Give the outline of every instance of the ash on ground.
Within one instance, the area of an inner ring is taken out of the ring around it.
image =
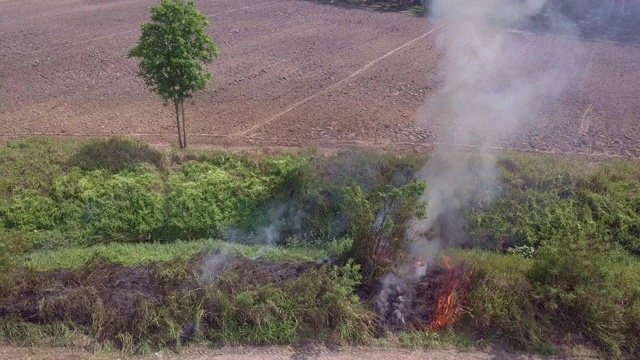
[[[383,320],[382,327],[386,330],[394,332],[415,330],[424,331],[429,329],[436,313],[438,300],[447,277],[447,272],[452,271],[437,267],[425,271],[419,277],[401,277],[395,274],[387,274],[383,279],[380,290],[374,299],[374,306]],[[460,265],[453,270],[457,274],[464,274],[464,266]]]

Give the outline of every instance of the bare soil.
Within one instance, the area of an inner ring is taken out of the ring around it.
[[[401,12],[377,12],[349,6],[333,6],[315,2],[293,0],[210,0],[197,2],[199,9],[211,19],[210,35],[217,41],[222,56],[209,67],[216,77],[209,88],[195,96],[196,105],[187,107],[187,129],[191,145],[233,148],[315,146],[334,149],[361,147],[408,151],[428,149],[437,142],[437,119],[419,119],[424,101],[442,86],[437,74],[443,51],[438,45],[439,24]],[[163,146],[176,142],[171,110],[154,95],[148,93],[135,75],[136,61],[125,56],[138,37],[140,24],[148,20],[148,10],[155,0],[0,0],[0,141],[36,135],[71,137],[125,135]],[[581,76],[575,86],[562,97],[563,106],[546,109],[542,117],[530,120],[515,139],[501,142],[498,147],[531,151],[580,153],[609,156],[640,156],[640,48],[631,42],[579,41],[541,34],[509,32],[524,47],[553,61],[558,43],[582,49],[577,62]],[[532,73],[544,63],[532,62],[530,66]]]

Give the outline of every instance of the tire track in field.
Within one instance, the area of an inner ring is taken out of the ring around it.
[[[418,37],[409,41],[402,45],[375,59],[353,73],[333,84],[293,104],[285,110],[257,123],[245,130],[232,135],[237,137],[242,136],[247,136],[252,132],[268,124],[304,104],[323,94],[328,92],[365,71],[387,57],[409,46],[433,33],[444,26],[439,25]]]

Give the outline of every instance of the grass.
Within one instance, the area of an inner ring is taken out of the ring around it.
[[[309,337],[339,342],[384,344],[407,347],[469,347],[498,342],[514,349],[553,354],[568,346],[588,344],[612,358],[631,359],[640,349],[640,160],[598,161],[582,157],[504,153],[499,155],[500,180],[498,195],[490,205],[467,204],[465,211],[468,239],[464,249],[449,253],[475,272],[460,321],[438,333],[400,332],[376,340],[380,325],[371,305],[354,294],[361,281],[375,281],[380,264],[362,252],[384,235],[389,248],[403,248],[403,229],[417,204],[403,193],[419,194],[412,177],[425,161],[424,157],[356,152],[323,157],[309,151],[297,155],[255,156],[196,150],[159,152],[140,143],[122,139],[71,141],[32,139],[0,146],[0,335],[0,339],[26,344],[64,345],[90,342],[94,348],[115,348],[140,354],[162,347],[179,348],[185,341],[202,340],[217,344],[292,344]],[[213,266],[216,252],[239,263],[223,274],[202,275]],[[103,290],[131,291],[132,304],[119,308]],[[382,205],[394,209],[379,230],[372,225]],[[338,267],[313,265],[326,258],[345,260]],[[38,296],[37,308],[17,308],[30,296]],[[346,261],[348,256],[358,259],[358,265]]]
[[[549,354],[563,347],[577,345],[564,339],[572,336],[579,342],[592,342],[599,349],[613,358],[632,358],[640,348],[640,340],[636,335],[640,327],[640,261],[634,256],[623,253],[598,252],[588,248],[556,244],[540,249],[538,254],[528,259],[515,254],[507,255],[479,250],[462,250],[454,252],[454,256],[473,267],[476,274],[466,301],[467,310],[458,326],[466,331],[472,331],[484,338],[493,337],[516,349],[523,349]]]
[[[374,316],[353,293],[360,280],[359,267],[350,263],[343,266],[298,265],[246,261],[229,259],[229,267],[214,271],[205,257],[177,259],[167,264],[154,264],[144,267],[121,267],[95,259],[76,269],[63,273],[38,273],[28,269],[18,268],[4,277],[0,287],[0,307],[11,315],[0,319],[0,339],[13,341],[22,344],[45,344],[58,345],[77,344],[79,338],[95,348],[108,341],[126,353],[146,353],[154,349],[169,347],[178,349],[187,341],[208,341],[218,344],[295,344],[298,339],[310,337],[340,343],[361,343],[370,337]],[[41,300],[33,304],[22,296]],[[211,271],[212,277],[202,275],[202,271]]]
[[[90,336],[82,331],[67,324],[38,325],[24,322],[0,319],[0,341],[10,341],[16,345],[28,347],[85,347],[94,341]]]
[[[538,305],[533,286],[529,281],[526,275],[534,262],[515,255],[505,255],[480,251],[460,251],[454,255],[473,268],[475,273],[472,288],[466,299],[468,310],[463,317],[461,326],[467,329],[472,329],[486,337],[495,337],[501,339],[515,348],[524,348],[533,349],[544,344],[546,340],[546,330],[550,328],[550,323],[545,322],[546,318],[542,309]]]
[[[92,259],[100,259],[108,263],[129,266],[144,266],[154,262],[169,262],[179,259],[187,259],[200,252],[219,252],[233,256],[256,260],[300,262],[318,261],[333,255],[325,248],[309,246],[289,247],[276,246],[268,247],[257,245],[246,245],[226,242],[221,240],[203,239],[205,240],[179,241],[168,243],[114,243],[83,248],[68,248],[49,251],[40,251],[28,253],[22,257],[20,263],[37,271],[47,271],[59,269],[72,269],[80,267]]]
[[[473,339],[463,334],[456,333],[451,327],[442,331],[438,332],[408,331],[395,333],[387,333],[384,337],[375,339],[371,343],[377,346],[390,347],[396,347],[412,349],[447,349],[454,348],[463,351],[479,347]]]

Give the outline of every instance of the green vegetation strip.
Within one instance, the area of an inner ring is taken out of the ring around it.
[[[462,240],[465,250],[449,250],[449,255],[475,272],[458,322],[436,334],[410,332],[387,335],[369,300],[382,275],[403,259],[407,221],[424,209],[418,198],[425,186],[413,177],[426,161],[424,157],[354,152],[325,157],[309,152],[296,155],[267,156],[175,150],[160,152],[141,143],[119,139],[68,141],[37,139],[6,143],[0,150],[0,339],[29,344],[64,344],[90,341],[96,348],[115,348],[133,352],[146,352],[159,347],[177,347],[194,339],[216,343],[292,344],[308,336],[343,342],[386,343],[407,346],[436,346],[444,342],[459,345],[498,342],[514,348],[549,353],[573,344],[589,344],[610,358],[633,359],[640,351],[640,161],[631,159],[602,162],[582,157],[502,153],[497,157],[500,182],[490,189],[481,189],[475,201],[464,208],[467,238]],[[143,296],[126,307],[118,308],[104,288],[126,291]],[[237,264],[207,282],[220,254]],[[372,256],[383,240],[387,256]],[[324,258],[332,258],[339,266],[319,265]],[[149,284],[149,288],[126,288],[132,284]],[[388,210],[379,222],[382,208]],[[135,309],[135,315],[122,309]]]
[[[134,244],[120,243],[93,246],[85,248],[70,248],[47,251],[32,252],[23,256],[20,262],[26,266],[38,271],[45,271],[78,268],[90,261],[99,259],[108,263],[129,266],[144,266],[154,262],[169,262],[179,259],[187,259],[201,252],[223,253],[229,256],[257,260],[299,262],[310,262],[319,261],[331,255],[329,248],[321,248],[309,246],[292,248],[277,246],[267,247],[256,245],[245,245],[209,239],[210,240],[177,241],[169,244],[157,243],[138,243]]]

